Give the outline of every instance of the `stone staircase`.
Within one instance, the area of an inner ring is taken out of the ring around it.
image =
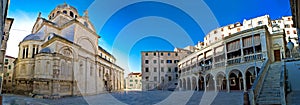
[[[276,62],[272,64],[271,64],[269,68],[269,70],[265,79],[260,93],[257,100],[257,104],[263,105],[268,104],[281,104],[280,84],[280,77],[282,66],[280,62]]]

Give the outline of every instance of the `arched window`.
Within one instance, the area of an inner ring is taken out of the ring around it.
[[[61,13],[59,12],[61,11],[57,11],[57,14]]]
[[[67,14],[67,11],[65,10],[62,12],[65,14]]]
[[[70,16],[73,17],[74,17],[74,14],[71,10],[70,12]]]

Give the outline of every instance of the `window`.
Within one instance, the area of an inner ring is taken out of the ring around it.
[[[168,76],[168,81],[172,81],[172,77],[170,76]]]
[[[153,60],[153,63],[156,64],[157,62],[157,60]]]
[[[178,53],[175,53],[175,56],[178,56]]]
[[[73,17],[74,17],[74,15],[72,11],[70,11],[70,16]]]
[[[149,72],[149,68],[147,66],[145,69],[145,72]]]
[[[168,56],[170,56],[170,53],[168,53]]]
[[[162,56],[165,54],[161,53],[161,57]]]
[[[157,77],[155,75],[154,80],[155,81],[157,81]]]
[[[146,81],[149,81],[149,77],[145,77]]]
[[[153,55],[156,56],[156,53],[154,51]]]
[[[217,41],[217,37],[215,37],[215,41]]]
[[[174,68],[175,72],[178,72],[178,67],[176,67]]]
[[[167,63],[172,63],[172,60],[167,60]]]
[[[88,23],[86,22],[84,22],[84,26],[88,28]]]
[[[5,63],[7,66],[8,62],[8,59],[5,59]]]
[[[214,33],[215,35],[217,32],[217,30],[215,30]]]
[[[148,56],[148,53],[145,53],[145,56]]]
[[[57,11],[57,14],[61,13],[59,12],[61,11]]]
[[[279,23],[281,23],[280,19],[278,22]]]
[[[285,23],[285,28],[290,28],[290,25],[286,24]]]
[[[178,60],[174,60],[174,63],[178,63],[180,61]]]
[[[11,65],[10,66],[9,64],[8,69],[11,69]]]
[[[133,86],[133,84],[130,84],[130,86]]]
[[[289,30],[288,32],[287,30],[287,34],[290,34]]]
[[[164,63],[164,60],[161,60],[161,63]]]
[[[164,72],[164,67],[161,67],[161,72]]]
[[[288,21],[291,21],[291,18],[288,18]]]
[[[262,21],[258,21],[258,25],[260,25],[264,23]]]
[[[171,72],[172,71],[170,66],[169,68],[168,66],[168,72]]]
[[[148,64],[150,62],[147,60],[145,60],[145,64]]]
[[[154,72],[157,72],[157,68],[155,66],[154,68]]]
[[[296,34],[297,34],[296,30],[293,30],[293,33]]]
[[[224,31],[223,27],[222,29],[221,27],[221,31]]]
[[[130,80],[130,82],[133,82],[133,80]]]
[[[67,11],[65,10],[62,12],[65,14],[67,14]]]

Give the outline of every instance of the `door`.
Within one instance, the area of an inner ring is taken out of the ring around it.
[[[281,61],[280,52],[280,50],[274,50],[274,57],[275,61]]]

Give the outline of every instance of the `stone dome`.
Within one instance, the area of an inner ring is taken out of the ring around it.
[[[43,40],[40,34],[30,34],[26,36],[23,40],[23,41],[32,40]]]
[[[51,53],[51,49],[48,47],[44,48],[39,52],[42,53]]]

